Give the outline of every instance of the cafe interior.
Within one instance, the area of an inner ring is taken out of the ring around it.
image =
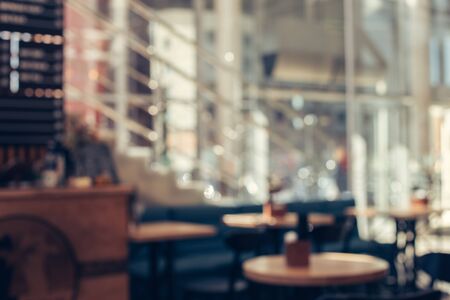
[[[301,300],[427,300],[450,299],[450,0],[0,0],[0,300],[211,300]]]

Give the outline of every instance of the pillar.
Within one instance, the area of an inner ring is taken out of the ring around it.
[[[418,0],[414,1],[409,1],[409,32],[412,33],[409,47],[410,51],[410,88],[413,101],[413,109],[412,113],[413,127],[410,133],[414,158],[420,160],[429,155],[430,146],[429,129],[429,108],[431,104],[431,96],[432,98],[430,83],[429,58],[430,18],[430,10],[429,6],[431,1],[427,0]]]
[[[111,65],[114,66],[114,77],[116,100],[116,111],[119,115],[120,119],[116,123],[116,151],[123,154],[127,148],[129,140],[129,134],[125,124],[128,113],[128,71],[128,44],[127,40],[128,20],[128,0],[114,0],[111,2],[112,20],[114,24],[119,30],[115,33],[112,45],[112,60]]]
[[[356,99],[355,76],[355,57],[356,52],[355,45],[355,24],[357,24],[360,14],[360,6],[357,5],[358,0],[344,0],[344,19],[345,41],[345,74],[346,98],[347,154],[349,158],[347,164],[348,172],[348,188],[354,194],[356,210],[364,211],[368,205],[367,190],[367,142],[358,130],[360,122],[360,105]],[[366,238],[369,236],[369,224],[367,218],[358,218],[358,227],[361,237]]]
[[[240,164],[237,148],[237,143],[226,135],[227,131],[234,130],[241,121],[242,123],[240,111],[242,97],[241,78],[236,73],[225,70],[222,68],[217,68],[216,77],[217,92],[220,96],[228,104],[224,105],[217,101],[216,128],[216,136],[219,147],[223,147],[223,154],[220,158],[220,169],[222,174],[233,174],[237,180],[239,174]],[[217,56],[226,64],[240,72],[241,68],[241,42],[242,38],[241,27],[241,16],[242,10],[241,0],[215,0],[216,26],[216,50]]]

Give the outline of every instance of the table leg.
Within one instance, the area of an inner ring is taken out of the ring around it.
[[[264,288],[262,287],[260,287],[256,282],[248,281],[249,288],[248,289],[248,298],[251,299],[257,300],[261,300],[260,294],[260,290]]]
[[[296,287],[293,292],[294,297],[292,299],[298,300],[296,299],[309,300],[318,299],[320,296],[321,295],[320,288],[315,288],[309,287],[311,288],[305,287],[301,287],[303,288]]]
[[[411,236],[411,238],[409,241],[409,245],[412,250],[412,255],[410,263],[412,268],[411,270],[412,274],[410,283],[410,287],[414,289],[416,288],[417,270],[417,266],[416,245],[416,234],[417,236],[416,227],[416,220],[412,220],[407,223],[408,231],[408,232]]]
[[[406,231],[404,222],[400,220],[395,220],[396,226],[396,237],[395,244],[396,246],[395,261],[397,272],[397,285],[402,287],[406,281],[407,271],[404,254],[407,252],[405,251],[406,247],[406,240],[404,244],[399,238],[402,233],[404,234]],[[405,282],[401,281],[400,280],[402,274],[405,278]],[[401,269],[397,268],[399,267],[403,268]],[[400,241],[402,242],[400,245]]]
[[[403,269],[405,280],[404,287],[408,289],[415,289],[416,279],[416,272],[417,274],[416,265],[416,251],[415,247],[416,237],[416,220],[396,220],[396,232],[397,238],[396,242],[397,246],[397,250],[396,257],[397,262],[401,262]],[[398,237],[401,232],[405,235],[405,240],[403,244],[399,245],[398,241]],[[412,250],[411,256],[408,255],[408,249]],[[398,259],[401,254],[403,256],[402,260]]]
[[[167,284],[167,299],[171,299],[170,300],[174,299],[174,292],[173,294],[174,289],[174,285],[173,270],[174,266],[173,265],[173,256],[174,246],[173,242],[167,242],[166,245],[166,271],[165,269]]]
[[[272,228],[268,230],[272,240],[272,242],[274,254],[278,254],[281,253],[282,249],[281,233],[281,229],[276,228]]]
[[[149,246],[149,291],[148,295],[150,300],[155,300],[159,299],[159,293],[158,272],[158,244],[156,243],[151,243],[147,246]]]

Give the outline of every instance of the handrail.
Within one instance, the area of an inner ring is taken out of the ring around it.
[[[130,0],[130,7],[134,13],[147,20],[156,22],[180,40],[194,47],[203,57],[207,57],[208,62],[215,67],[234,73],[240,79],[243,86],[256,86],[260,88],[260,93],[265,95],[261,99],[265,101],[270,101],[271,98],[283,98],[291,96],[295,94],[310,95],[311,101],[342,101],[345,96],[345,90],[339,91],[327,91],[325,96],[323,92],[307,90],[309,88],[292,86],[281,87],[266,85],[253,81],[251,82],[247,80],[241,71],[231,66],[224,63],[207,49],[197,44],[195,40],[187,36],[181,32],[163,18],[159,16],[155,10],[140,0]],[[403,96],[399,97],[398,95],[389,95],[389,98],[395,98],[396,101],[401,100]],[[360,96],[369,97],[375,96],[377,95],[366,94]],[[102,14],[97,14],[97,17],[105,18]],[[324,98],[321,100],[318,98]],[[408,98],[405,102],[409,100]]]
[[[134,68],[128,68],[128,74],[130,77],[143,85],[148,87],[150,82],[151,78],[145,74],[142,73]]]
[[[176,147],[171,148],[171,150],[174,150],[175,155],[178,155],[190,160],[193,161],[196,167],[201,167],[202,171],[205,171],[210,175],[214,176],[215,179],[223,179],[226,184],[230,187],[237,190],[241,188],[240,187],[239,180],[234,177],[231,175],[224,172],[220,172],[217,168],[214,168],[202,161],[195,157],[189,155],[184,152],[183,150]]]
[[[240,111],[242,107],[234,107],[234,103],[230,103],[224,99],[214,91],[177,67],[165,59],[160,59],[162,63],[167,65],[175,71],[179,75],[184,77],[193,83],[202,92],[208,93],[215,97],[217,101],[215,103],[236,111]],[[113,24],[100,14],[94,11],[90,8],[82,4],[75,0],[67,0],[66,2],[74,8],[82,10],[82,11],[95,17],[99,23],[113,31],[118,32],[122,32],[124,31]],[[298,152],[298,149],[273,131],[269,127],[263,126],[252,121],[246,120],[247,124],[258,127],[261,127],[267,130],[272,141],[289,151]],[[140,39],[133,38],[127,35],[128,42],[130,47],[147,59],[156,58],[157,60],[160,58],[149,50]],[[266,101],[269,105],[271,104]]]
[[[167,66],[181,76],[195,85],[199,90],[212,96],[219,102],[226,106],[230,106],[235,109],[236,103],[230,99],[225,99],[215,91],[197,80],[197,79],[175,65],[171,62],[150,50],[140,38],[135,35],[129,35],[129,32],[124,32],[124,30],[116,26],[99,13],[94,11],[86,5],[74,0],[67,0],[66,2],[74,8],[79,9],[95,17],[98,22],[102,25],[117,33],[122,33],[126,35],[128,46],[148,60],[154,59]]]
[[[234,110],[241,111],[241,107],[236,105],[231,101],[225,99],[216,92],[204,84],[198,81],[198,79],[179,68],[169,61],[161,57],[149,49],[144,41],[134,35],[127,34],[128,47],[129,47],[150,61],[154,59],[167,66],[177,73],[179,75],[191,82],[203,93],[213,96],[216,100],[215,104]],[[119,28],[113,24],[102,15],[88,7],[75,0],[67,0],[67,3],[73,8],[93,16],[102,25],[114,33],[125,33],[124,30]],[[262,126],[252,120],[244,120],[242,121],[248,125],[267,130],[270,140],[281,147],[289,151],[298,152],[299,150],[291,143],[275,132],[270,128],[266,126]],[[129,76],[144,84],[148,84],[147,78],[149,81],[150,78],[136,70],[129,69],[128,72]],[[263,101],[268,105],[272,106],[272,102],[268,101]],[[102,80],[103,83],[108,83],[108,86],[112,86],[112,83]]]
[[[127,94],[127,98],[129,102],[130,103],[134,106],[139,107],[145,105],[150,105],[154,104],[152,97],[146,94]],[[116,100],[111,100],[117,97],[117,94],[113,93],[107,93],[103,92],[99,93],[95,93],[95,92],[90,94],[85,92],[82,93],[85,95],[94,96],[102,101],[102,103],[111,103],[111,104]],[[78,95],[74,94],[73,90],[74,88],[72,86],[72,91],[69,90],[69,96],[73,96],[78,97]]]
[[[185,43],[190,45],[195,48],[196,51],[202,55],[202,58],[215,67],[235,74],[240,79],[243,86],[256,86],[261,87],[261,85],[257,83],[248,81],[240,70],[224,63],[211,52],[200,45],[193,39],[180,32],[174,26],[158,15],[158,13],[152,8],[140,0],[130,0],[130,7],[132,11],[146,20],[150,20],[156,22],[177,38]],[[342,98],[345,98],[345,91],[339,92],[327,92],[327,95],[323,95],[323,93],[308,91],[304,89],[296,89],[288,91],[290,95],[297,93],[305,94],[309,95],[317,101],[321,101],[322,100],[317,100],[318,96],[325,97],[322,101],[327,101],[331,99],[335,101],[343,101]],[[268,89],[272,90],[277,89],[273,87],[268,86],[262,88],[264,94]],[[270,102],[269,97],[261,99],[266,102]],[[395,95],[390,95],[390,98],[394,97],[398,100],[397,98],[402,98]],[[283,92],[285,92],[287,88],[282,88]],[[367,95],[367,97],[371,97],[373,95]],[[332,26],[329,28],[336,28]],[[360,95],[364,97],[365,95]]]
[[[117,123],[124,122],[125,127],[131,132],[140,136],[144,138],[153,143],[155,140],[154,138],[150,138],[151,135],[157,137],[157,133],[154,131],[142,125],[135,121],[125,117],[125,118],[118,114],[114,109],[95,99],[98,95],[88,95],[89,100],[84,100],[87,98],[80,95],[87,95],[86,93],[81,91],[77,88],[69,84],[66,84],[65,88],[69,95],[72,97],[79,99],[84,103],[101,112],[105,116]]]
[[[123,122],[127,130],[141,137],[150,142],[155,142],[155,140],[149,137],[156,132],[128,118],[124,118],[118,114],[115,110],[99,101],[95,99],[98,95],[88,95],[89,100],[86,100],[86,97],[82,97],[82,95],[86,96],[86,93],[81,91],[77,88],[69,84],[66,84],[66,90],[70,96],[76,98],[105,116],[117,123]],[[181,150],[177,148],[174,148],[176,154],[193,160],[196,166],[200,166],[211,175],[215,175],[221,179],[223,179],[228,186],[236,189],[239,188],[238,180],[231,175],[215,172],[215,170],[197,158],[189,156]]]
[[[275,143],[281,147],[290,151],[298,152],[298,149],[282,137],[276,133],[270,128],[254,122],[250,120],[242,120],[247,125],[255,126],[255,127],[267,130],[270,139]],[[90,99],[95,97],[103,100],[103,101],[108,99],[111,95],[106,94],[102,93],[97,93],[92,95],[88,95]],[[136,100],[140,98],[140,95],[128,95],[129,99],[132,100],[131,104],[135,104]],[[133,133],[140,135],[147,139],[148,137],[144,134],[140,134],[138,131]],[[116,120],[110,116],[110,114],[104,114],[112,120]],[[103,106],[107,109],[111,110],[111,108],[107,106]],[[173,99],[177,102],[181,100]],[[100,73],[99,78],[103,77]],[[86,95],[85,91],[83,95]],[[171,127],[173,129],[177,129],[172,127]]]
[[[277,109],[281,111],[290,118],[292,119],[299,118],[298,112],[293,110],[292,108],[288,107],[287,108],[285,104],[275,101],[274,101],[269,104],[271,104],[271,108],[273,108]],[[328,138],[320,131],[316,131],[314,135],[324,143],[327,144]],[[265,102],[266,104],[268,103],[266,102]]]
[[[171,24],[159,16],[152,8],[138,0],[130,0],[130,7],[132,11],[144,19],[153,21],[157,23],[167,30],[176,37],[185,43],[190,45],[196,49],[196,51],[202,55],[202,58],[212,65],[219,68],[233,73],[237,75],[243,79],[242,73],[237,69],[232,66],[228,65],[224,63],[213,54],[211,52],[197,44],[195,40],[190,38],[184,34],[180,32]]]

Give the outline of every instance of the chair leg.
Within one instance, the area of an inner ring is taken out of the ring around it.
[[[258,284],[257,284],[253,282],[249,281],[248,284],[248,288],[247,292],[248,296],[248,299],[251,300],[255,299],[256,300],[260,300],[259,288]]]
[[[186,290],[182,292],[182,300],[194,300],[195,298],[192,292],[188,291],[187,292]]]

